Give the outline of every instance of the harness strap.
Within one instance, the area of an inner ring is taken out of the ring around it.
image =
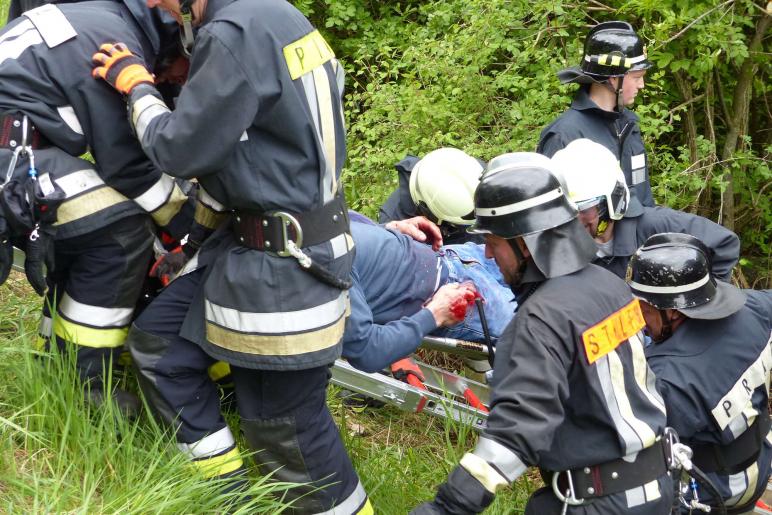
[[[20,113],[12,114],[0,114],[0,148],[14,150],[25,141],[34,150],[45,148],[52,146],[51,142],[41,134],[33,124],[28,121],[26,135],[24,132],[24,115]]]
[[[571,475],[575,494],[578,499],[592,499],[626,491],[630,489],[642,486],[658,478],[667,472],[668,468],[664,442],[661,438],[653,445],[639,452],[634,461],[629,462],[621,458],[597,465],[579,468],[568,471]],[[558,484],[563,492],[567,488],[565,474],[561,474]]]
[[[753,424],[735,440],[727,445],[709,444],[686,442],[693,450],[692,462],[704,472],[713,472],[725,475],[736,474],[745,470],[757,460],[762,448],[763,443],[772,424],[769,417],[768,409],[764,409],[756,418]]]
[[[349,231],[349,220],[345,199],[341,196],[336,196],[333,200],[319,208],[302,213],[293,213],[277,211],[271,212],[261,212],[237,210],[232,218],[234,234],[239,242],[244,246],[255,250],[275,252],[282,254],[287,252],[287,241],[292,239],[300,248],[307,248],[330,240]]]

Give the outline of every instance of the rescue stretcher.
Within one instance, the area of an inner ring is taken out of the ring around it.
[[[356,369],[344,360],[338,359],[334,365],[332,371],[332,383],[351,391],[396,407],[402,411],[427,414],[468,424],[476,430],[482,430],[487,419],[487,413],[470,405],[463,396],[467,388],[485,406],[489,406],[489,391],[487,385],[442,369],[415,360],[424,377],[425,390],[381,373],[367,373]],[[484,344],[454,339],[428,336],[424,338],[420,348],[476,359],[486,359],[488,355],[488,347]],[[14,248],[13,268],[19,271],[24,271],[24,253],[18,249]]]

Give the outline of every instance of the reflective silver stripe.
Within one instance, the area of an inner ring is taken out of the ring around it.
[[[711,412],[719,427],[723,431],[737,417],[742,417],[742,412],[751,405],[751,400],[753,392],[764,384],[769,391],[770,381],[770,371],[772,367],[772,350],[769,345],[772,340],[772,334],[761,354],[741,375],[729,391],[720,399]]]
[[[102,179],[94,169],[84,169],[73,172],[61,177],[54,179],[54,182],[63,189],[68,199],[81,193],[106,185]]]
[[[28,19],[22,22],[9,33],[5,34],[5,38],[0,45],[0,64],[7,59],[17,59],[28,47],[35,45],[40,44],[44,41],[39,33]],[[19,35],[14,39],[9,39],[13,35]]]
[[[227,210],[222,204],[215,199],[199,184],[199,188],[197,196],[198,200],[211,209],[218,212],[223,212]]]
[[[46,316],[42,316],[38,328],[38,335],[45,338],[50,338],[52,335],[53,323],[52,318]]]
[[[178,449],[190,459],[193,460],[220,454],[234,447],[235,445],[235,439],[228,426],[220,430],[203,438],[197,442],[189,443],[177,443]]]
[[[641,292],[659,294],[667,294],[682,293],[694,290],[706,284],[710,279],[710,274],[706,274],[704,277],[697,281],[685,285],[675,286],[656,286],[640,284],[634,281],[629,281],[630,287]]]
[[[74,132],[80,135],[84,135],[82,127],[72,106],[70,104],[65,106],[61,106],[56,108],[59,115],[68,127]]]
[[[634,412],[628,393],[628,387],[626,384],[624,374],[625,370],[618,352],[616,350],[607,354],[611,380],[617,405],[619,412],[624,420],[633,430],[642,443],[644,449],[654,444],[656,437],[654,430],[645,422],[637,417]],[[628,453],[641,450],[639,447],[632,449],[627,449]]]
[[[510,483],[514,482],[518,477],[524,473],[527,468],[518,455],[506,447],[495,441],[485,437],[480,437],[473,453],[493,466],[501,472]]]
[[[367,494],[361,482],[358,483],[354,491],[342,502],[334,507],[330,510],[324,512],[320,512],[316,515],[353,515],[357,513],[367,500]]]
[[[632,64],[636,64],[645,60],[648,57],[644,54],[638,56],[625,58],[626,63]],[[592,62],[593,58],[597,60],[599,56],[585,55],[583,59],[587,62]]]
[[[640,389],[652,405],[656,406],[664,415],[666,412],[664,402],[655,385],[655,376],[648,366],[646,361],[641,334],[640,332],[628,339],[631,348],[633,368],[633,374]]]
[[[18,23],[15,27],[4,34],[0,35],[0,45],[7,40],[15,38],[21,34],[29,30],[37,31],[30,20],[26,19]],[[42,43],[42,37],[41,40]]]
[[[549,202],[562,196],[563,192],[562,188],[557,188],[548,192],[538,196],[522,201],[511,204],[490,208],[475,208],[475,216],[501,216],[526,210]]]
[[[138,139],[142,143],[144,143],[144,136],[148,126],[154,118],[170,111],[164,102],[160,99],[151,94],[147,94],[136,100],[131,107],[132,117],[132,124]]]
[[[130,324],[134,308],[108,308],[83,304],[71,298],[66,292],[59,303],[58,308],[59,312],[69,320],[89,326],[102,328],[109,327],[124,327]]]
[[[49,48],[53,48],[77,36],[77,33],[66,17],[56,5],[47,4],[25,12],[24,15],[31,20],[39,32]]]
[[[337,236],[328,241],[332,244],[333,259],[336,259],[342,256],[347,254],[353,246],[353,241],[348,233],[344,233]]]
[[[150,212],[154,211],[163,205],[168,199],[175,185],[173,178],[163,173],[158,181],[154,184],[146,191],[133,200],[142,207],[146,212]]]
[[[611,417],[615,429],[624,443],[624,450],[626,454],[629,454],[640,451],[643,447],[641,439],[632,428],[626,422],[619,409],[616,397],[617,393],[613,384],[609,362],[609,353],[596,361],[595,364],[596,371],[605,400],[605,403]]]
[[[265,313],[243,312],[215,304],[208,300],[205,301],[206,319],[222,327],[241,332],[265,334],[280,334],[304,332],[327,326],[336,322],[345,314],[347,302],[347,292],[344,291],[335,299],[321,305],[306,309],[288,312]]]

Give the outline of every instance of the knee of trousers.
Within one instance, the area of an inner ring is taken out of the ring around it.
[[[359,513],[367,500],[364,490],[352,466],[335,425],[326,409],[327,419],[300,426],[293,416],[270,419],[242,419],[241,424],[244,435],[255,455],[255,460],[261,473],[265,475],[270,474],[273,481],[303,484],[288,491],[287,499],[293,501],[292,508],[304,513],[323,513],[335,508],[335,513]],[[349,511],[341,510],[342,503],[357,504]]]
[[[136,325],[132,325],[126,341],[126,346],[129,351],[136,371],[139,384],[141,389],[157,418],[169,425],[178,426],[177,414],[167,401],[158,386],[158,363],[167,354],[171,342],[163,338],[141,330]]]

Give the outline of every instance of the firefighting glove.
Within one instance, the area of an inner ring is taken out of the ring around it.
[[[159,256],[151,268],[148,275],[159,279],[163,286],[167,286],[179,273],[190,258],[184,251],[182,246],[177,246],[176,248]]]
[[[494,501],[495,495],[484,488],[482,484],[463,467],[457,466],[450,474],[447,482],[441,485],[434,500],[419,505],[410,512],[411,515],[463,515],[482,512]]]
[[[13,247],[5,218],[0,215],[0,285],[2,285],[7,279],[9,275],[13,261]]]
[[[99,51],[92,56],[92,61],[95,66],[91,73],[94,78],[102,78],[116,90],[128,96],[135,87],[141,84],[154,85],[154,78],[148,71],[143,60],[136,56],[122,43],[106,43],[100,46]]]
[[[49,225],[38,225],[32,232],[27,240],[25,252],[26,254],[24,267],[26,276],[29,283],[33,288],[37,294],[41,296],[45,294],[47,288],[46,279],[46,268],[49,274],[54,270],[54,239],[55,229]]]
[[[404,358],[390,365],[391,372],[394,378],[400,381],[409,382],[409,376],[413,376],[422,382],[426,380],[420,369],[413,359],[409,358]]]

